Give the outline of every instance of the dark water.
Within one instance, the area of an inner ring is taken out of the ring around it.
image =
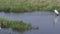
[[[34,27],[35,25],[40,27],[39,28],[38,30],[33,30],[22,32],[13,31],[11,28],[6,29],[2,29],[0,30],[0,34],[11,34],[9,33],[14,34],[60,34],[60,16],[55,16],[54,13],[50,12],[38,12],[26,13],[5,13],[1,12],[0,15],[0,17],[5,18],[7,18],[11,20],[23,20],[24,22],[31,23]]]

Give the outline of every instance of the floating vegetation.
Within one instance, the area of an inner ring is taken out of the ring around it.
[[[2,28],[9,28],[10,27],[14,30],[21,31],[19,32],[23,31],[28,30],[32,28],[32,25],[30,24],[25,23],[22,21],[16,21],[5,19],[0,18],[0,23]]]

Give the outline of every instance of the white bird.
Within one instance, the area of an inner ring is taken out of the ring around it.
[[[54,11],[57,16],[59,16],[59,12],[55,9]]]

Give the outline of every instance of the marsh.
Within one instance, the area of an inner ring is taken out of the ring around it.
[[[38,26],[40,28],[37,30],[33,29],[31,30],[22,32],[14,31],[10,28],[6,29],[4,29],[4,28],[0,30],[0,33],[3,34],[9,34],[7,33],[11,32],[11,34],[60,34],[60,16],[57,16],[57,18],[53,12],[48,12],[50,11],[47,12],[43,11],[45,12],[40,11],[42,12],[37,11],[39,12],[35,11],[37,12],[24,13],[8,13],[0,12],[0,17],[2,18],[6,18],[10,20],[14,20],[19,21],[21,20],[25,22],[25,23],[29,23],[33,25],[34,26]]]

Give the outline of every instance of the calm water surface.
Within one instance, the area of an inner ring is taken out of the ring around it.
[[[55,16],[54,13],[50,12],[38,12],[26,13],[8,13],[0,12],[0,17],[5,18],[12,20],[23,20],[24,22],[31,23],[34,27],[35,25],[40,27],[39,28],[38,30],[33,30],[22,32],[13,31],[11,28],[6,29],[2,29],[0,30],[0,34],[11,34],[9,33],[14,34],[60,34],[60,16]]]

